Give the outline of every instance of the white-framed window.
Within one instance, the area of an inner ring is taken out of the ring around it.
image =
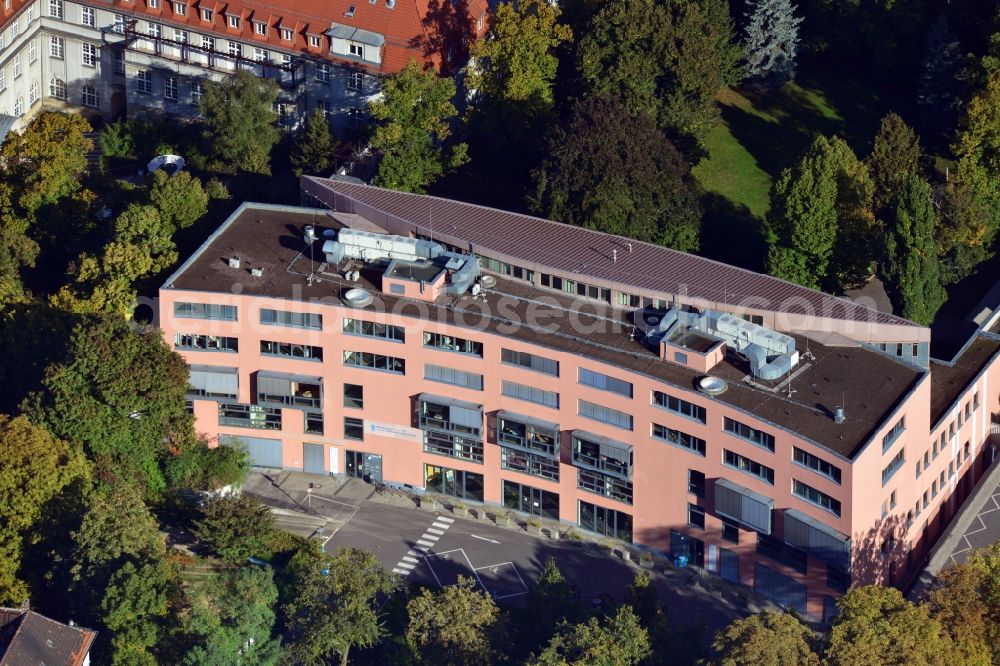
[[[13,116],[21,116],[24,111],[23,97],[19,96],[15,100],[13,108]]]
[[[364,59],[364,46],[360,44],[350,43],[349,46],[349,54]]]
[[[254,50],[254,60],[258,62],[268,62],[268,51],[257,46]]]
[[[6,69],[0,66],[0,92],[6,90]]]
[[[136,73],[137,91],[139,93],[148,95],[152,93],[152,75],[150,70],[141,70]]]
[[[29,90],[29,105],[33,105],[39,98],[39,85],[38,81],[32,81]]]
[[[82,88],[81,99],[84,106],[95,108],[99,107],[99,95],[96,87],[89,85],[84,85]]]
[[[49,16],[59,19],[63,19],[63,4],[62,0],[49,0]]]
[[[201,16],[203,21],[208,22],[212,22],[214,17],[214,12],[210,9],[204,9],[204,7],[201,11]]]
[[[286,67],[290,67],[292,63],[292,56],[287,54],[282,54],[281,61],[282,65]]]
[[[330,65],[325,63],[318,63],[316,71],[316,79],[323,82],[329,82],[331,77],[332,70]]]
[[[13,70],[13,78],[17,78],[21,76],[21,58],[20,54],[16,54],[13,59],[13,64],[12,68]]]
[[[94,7],[83,6],[81,9],[81,24],[90,27],[95,27],[96,23],[96,13]]]
[[[241,44],[237,42],[230,41],[228,44],[228,52],[230,56],[237,57],[242,57],[242,51]]]
[[[214,38],[206,35],[202,35],[201,44],[202,48],[210,51],[214,51],[216,46]]]
[[[174,29],[174,33],[173,37],[174,41],[179,43],[186,44],[188,41],[188,34],[186,31],[178,29]]]
[[[84,42],[82,45],[82,63],[86,66],[95,67],[97,63],[97,47],[95,44]]]
[[[364,124],[363,114],[361,108],[350,108],[348,111],[348,128],[355,129],[362,127]]]
[[[176,101],[178,97],[178,82],[177,77],[171,76],[167,76],[164,80],[164,98],[167,100]]]
[[[19,17],[15,17],[11,23],[11,37],[12,41],[17,38],[20,32],[20,24]]]
[[[2,51],[5,45],[5,34],[3,30],[0,30],[0,51]]]
[[[176,15],[181,16],[185,16],[187,7],[185,3],[175,2],[173,5],[173,10]]]
[[[362,91],[364,87],[364,80],[365,76],[363,72],[353,71],[348,74],[347,86],[349,90],[358,91]]]
[[[28,7],[26,14],[26,20],[28,24],[29,24],[35,20],[35,5],[33,4]]]
[[[49,96],[61,100],[67,100],[67,89],[64,80],[57,78],[50,79]]]
[[[201,81],[193,81],[191,88],[191,95],[193,104],[198,105],[200,104],[200,101],[203,95],[203,85]]]
[[[148,8],[153,9],[158,9],[159,7],[159,0],[147,0],[146,3]]]
[[[255,34],[263,36],[267,36],[267,24],[263,22],[254,22],[254,28]]]
[[[52,35],[50,38],[50,55],[53,57],[62,59],[64,56],[64,40],[61,36]]]
[[[228,18],[228,24],[229,28],[234,29],[240,29],[241,24],[241,20],[239,16],[231,15]]]
[[[287,41],[292,41],[293,37],[293,30],[286,28],[281,28],[280,33],[281,39]]]
[[[4,7],[5,11],[10,11],[12,7],[12,0],[4,0]]]
[[[28,42],[28,59],[29,63],[34,63],[37,58],[37,52],[36,41],[33,39]]]
[[[121,14],[115,14],[113,23],[112,27],[112,31],[118,34],[123,34],[125,29],[125,16]]]
[[[152,37],[156,38],[160,38],[162,33],[160,24],[149,22],[147,25],[147,34]]]
[[[114,71],[119,74],[125,74],[126,71],[125,66],[125,55],[124,50],[113,50],[113,59]]]
[[[309,43],[310,47],[315,48],[319,48],[321,45],[321,38],[316,35],[309,35],[308,40],[309,38]]]
[[[477,18],[476,23],[476,32],[478,33],[482,31],[484,26],[485,20],[485,14]]]

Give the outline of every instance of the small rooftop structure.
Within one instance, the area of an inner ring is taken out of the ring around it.
[[[88,654],[96,635],[95,631],[61,623],[29,610],[0,607],[0,666],[81,666],[88,662]]]

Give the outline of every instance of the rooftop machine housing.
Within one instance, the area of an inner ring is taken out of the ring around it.
[[[409,296],[426,300],[434,300],[441,293],[458,295],[470,290],[480,274],[479,263],[475,256],[450,251],[440,244],[431,241],[345,228],[336,232],[336,238],[326,240],[322,247],[326,262],[331,265],[339,265],[346,261],[359,261],[366,264],[384,266],[382,292]]]

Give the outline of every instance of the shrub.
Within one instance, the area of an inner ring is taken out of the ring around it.
[[[236,563],[245,561],[248,557],[269,558],[272,554],[275,535],[274,519],[269,508],[252,496],[229,494],[215,499],[203,508],[203,518],[196,524],[195,533],[216,554],[227,561]]]
[[[98,142],[102,152],[105,157],[126,157],[131,154],[134,145],[131,125],[124,121],[120,121],[107,125],[100,133]]]
[[[227,187],[217,177],[213,177],[205,184],[205,190],[209,197],[214,200],[225,200],[230,198],[230,194]]]

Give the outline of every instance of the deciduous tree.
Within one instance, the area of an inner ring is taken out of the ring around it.
[[[459,577],[458,583],[435,592],[425,589],[407,604],[409,622],[406,635],[409,642],[419,652],[421,662],[429,665],[452,666],[485,666],[496,663],[501,654],[501,638],[506,634],[501,612],[491,597],[476,589],[477,582],[470,578]]]
[[[627,121],[628,115],[616,102],[602,99],[587,99],[577,103],[566,126],[554,129],[548,143],[550,158],[535,172],[536,188],[533,206],[548,217],[562,222],[665,245],[685,252],[698,249],[701,211],[694,185],[690,178],[688,165],[650,117],[640,116]]]
[[[718,666],[741,666],[745,664],[767,664],[771,666],[819,666],[820,660],[815,650],[816,639],[812,631],[796,617],[788,613],[765,612],[753,615],[735,621],[717,634],[712,646],[715,653],[712,663]]]
[[[159,211],[161,220],[175,230],[189,227],[205,215],[208,210],[208,195],[202,186],[200,179],[183,170],[169,176],[164,170],[160,169],[153,173],[149,191],[149,203]]]
[[[230,493],[214,499],[204,507],[202,516],[196,525],[195,532],[218,556],[230,562],[237,563],[245,562],[249,557],[266,558],[270,556],[270,543],[273,537],[274,519],[269,508],[254,497],[247,495]]]
[[[127,561],[111,575],[101,603],[101,622],[113,634],[110,641],[112,666],[136,666],[140,664],[157,665],[155,650],[165,636],[163,619],[168,613],[168,589],[176,575],[169,565],[161,560],[141,560],[137,563]]]
[[[886,251],[884,271],[887,289],[899,314],[919,324],[930,325],[937,311],[946,299],[947,295],[941,286],[934,232],[937,217],[931,199],[931,190],[926,182],[914,175],[904,184],[893,217],[886,231]]]
[[[916,134],[897,113],[889,113],[882,120],[874,141],[872,152],[867,161],[874,185],[873,205],[880,215],[885,215],[885,209],[897,200],[903,186],[911,177],[919,174],[922,151]]]
[[[238,69],[235,73],[218,82],[205,81],[200,104],[200,109],[208,129],[208,138],[217,159],[241,172],[270,174],[270,152],[281,136],[276,126],[277,117],[273,109],[278,93],[277,83],[272,79],[262,79],[245,69]]]
[[[995,544],[985,549],[972,553],[965,562],[948,566],[937,575],[934,583],[927,596],[927,601],[932,617],[938,621],[950,635],[963,664],[985,664],[996,663],[1000,657],[1000,544]]]
[[[585,623],[573,625],[565,625],[540,654],[528,662],[533,666],[635,666],[651,655],[647,632],[630,606],[621,606],[615,615],[609,618],[603,623],[594,617]]]
[[[301,176],[303,173],[324,176],[330,175],[333,169],[337,143],[331,135],[329,121],[324,110],[319,108],[307,117],[303,127],[298,134],[291,152],[290,161],[296,176]]]
[[[957,282],[972,274],[976,266],[992,257],[994,241],[1000,228],[1000,185],[971,155],[960,159],[950,180],[939,188],[941,203],[941,219],[935,229],[935,237],[939,252],[942,283],[947,284]]]
[[[449,122],[458,114],[451,100],[457,91],[454,82],[450,79],[439,77],[433,69],[425,69],[415,60],[411,59],[406,68],[385,80],[382,87],[382,96],[370,104],[371,115],[379,123],[370,144],[381,153],[376,181],[381,186],[403,191],[422,192],[441,175],[465,162],[467,158],[465,144],[444,145],[450,134]]]
[[[755,0],[747,13],[747,24],[745,30],[746,74],[757,83],[773,88],[777,88],[794,79],[799,36],[798,32],[802,19],[795,15],[795,9],[790,0]]]

